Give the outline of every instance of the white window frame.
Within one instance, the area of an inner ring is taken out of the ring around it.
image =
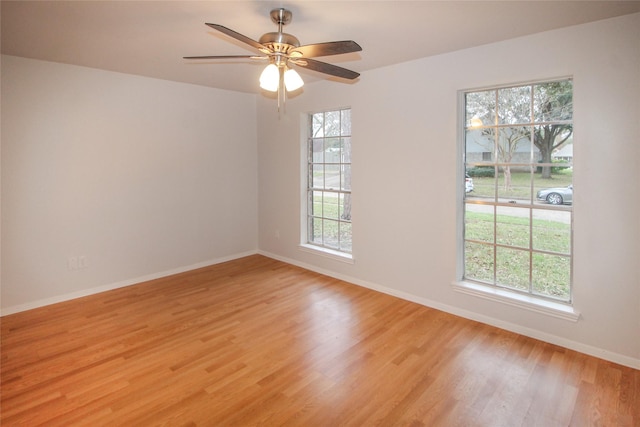
[[[301,140],[301,212],[300,230],[301,242],[299,246],[300,250],[336,260],[352,264],[353,262],[353,241],[351,244],[351,251],[345,251],[312,241],[310,234],[310,221],[312,217],[323,221],[329,218],[319,217],[311,215],[310,198],[313,191],[325,191],[344,196],[346,194],[351,195],[351,188],[347,189],[339,188],[314,188],[311,178],[312,171],[310,171],[312,153],[309,152],[312,137],[312,118],[314,114],[335,112],[339,112],[347,110],[351,113],[351,107],[342,107],[305,113],[301,119],[301,130],[300,134]],[[352,131],[348,135],[342,134],[338,136],[326,136],[326,138],[345,137],[352,139]],[[338,222],[352,224],[351,220],[348,221],[338,218]],[[349,165],[351,168],[351,162],[344,162],[341,160],[339,165]],[[330,163],[335,166],[337,163]]]
[[[466,94],[468,93],[531,85],[549,82],[572,79],[569,77],[555,79],[498,86],[462,90],[458,92],[458,131],[457,198],[458,202],[457,213],[457,248],[456,279],[452,284],[455,291],[481,298],[490,300],[551,316],[575,322],[579,319],[580,314],[573,305],[571,295],[569,301],[559,301],[529,292],[524,292],[492,284],[466,279],[465,274],[464,256],[465,246],[465,220],[466,202],[465,198],[466,154],[466,132],[467,128],[466,105]],[[570,268],[573,277],[573,245],[571,241]],[[487,203],[491,205],[500,205],[497,199],[495,203]],[[573,223],[573,205],[570,212]]]

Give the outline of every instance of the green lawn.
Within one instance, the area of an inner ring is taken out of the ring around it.
[[[533,252],[530,260],[529,252],[512,248],[496,247],[495,261],[496,265],[496,272],[495,283],[502,286],[524,291],[530,291],[536,294],[568,301],[570,297],[570,258],[562,256],[537,253]],[[493,246],[479,244],[471,242],[465,242],[465,261],[466,269],[465,274],[467,278],[493,284],[494,280],[493,274],[494,260]],[[530,263],[533,278],[530,286],[529,269]]]
[[[494,233],[493,214],[470,212],[465,213],[465,235],[467,239],[490,243],[494,243],[494,236],[497,244],[510,247],[497,246],[466,241],[465,246],[465,273],[467,278],[501,285],[567,301],[570,297],[570,257],[571,233],[570,224],[553,221],[535,220],[532,228],[533,238],[530,237],[529,219],[498,214]],[[537,250],[556,252],[558,254],[551,254],[535,252]],[[530,256],[529,247],[534,249]],[[496,276],[494,280],[494,261]],[[532,279],[528,276],[531,269]]]
[[[352,251],[351,227],[351,223],[342,219],[344,207],[344,200],[335,193],[327,192],[322,195],[320,191],[314,194],[313,205],[313,214],[312,231],[313,235],[311,240],[327,247],[348,252]]]
[[[497,178],[498,184],[499,197],[503,198],[522,199],[529,199],[531,195],[531,173],[512,172],[512,185],[510,189],[504,189],[504,174],[500,173]],[[551,179],[542,179],[540,174],[536,172],[533,176],[533,197],[539,189],[553,187],[565,187],[572,183],[572,169],[565,169],[553,174]],[[492,177],[473,177],[474,187],[474,191],[468,194],[470,197],[494,197],[495,182],[496,178]]]
[[[567,301],[570,297],[570,281],[571,225],[565,222],[534,218],[531,226],[529,217],[525,217],[497,214],[494,227],[494,213],[474,212],[468,208],[465,214],[465,239],[489,243],[485,244],[465,241],[465,274],[467,278],[530,292]],[[531,187],[531,173],[512,173],[512,187],[508,190],[503,187],[504,179],[502,173],[498,177],[498,194],[500,198],[528,200],[541,188],[564,187],[572,183],[572,170],[566,169],[553,174],[552,179],[542,179],[539,173],[533,175],[533,195]],[[493,198],[495,190],[495,177],[474,177],[474,191],[467,196]],[[549,254],[535,251],[554,252]]]

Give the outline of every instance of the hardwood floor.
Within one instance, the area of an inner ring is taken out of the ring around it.
[[[257,255],[226,263],[101,294],[2,317],[1,426],[25,425],[30,426],[114,425],[123,426],[176,425],[353,426],[640,426],[640,375],[639,371],[431,309]]]

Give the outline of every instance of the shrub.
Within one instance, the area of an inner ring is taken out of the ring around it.
[[[467,174],[471,177],[495,177],[495,168],[493,167],[486,167],[482,166],[480,167],[474,167],[467,170]]]
[[[565,170],[570,168],[570,166],[566,161],[560,160],[555,160],[555,159],[551,162],[555,163],[559,163],[562,165],[558,166],[552,166],[552,170],[551,168],[552,173],[556,174],[561,173]]]
[[[558,174],[563,172],[563,171],[571,168],[570,164],[563,160],[556,159],[552,159],[552,163],[556,163],[559,165],[557,166],[552,166],[551,169],[551,173],[554,174]],[[543,167],[539,166],[536,169],[537,174],[542,172],[542,168]],[[539,161],[540,164],[543,161]]]

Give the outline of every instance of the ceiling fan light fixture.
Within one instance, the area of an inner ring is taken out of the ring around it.
[[[304,83],[300,75],[293,69],[287,69],[284,74],[284,79],[285,87],[287,91],[294,91],[302,87]]]
[[[267,91],[274,92],[278,92],[279,82],[279,72],[278,67],[274,64],[269,64],[263,71],[259,79],[261,88]]]

